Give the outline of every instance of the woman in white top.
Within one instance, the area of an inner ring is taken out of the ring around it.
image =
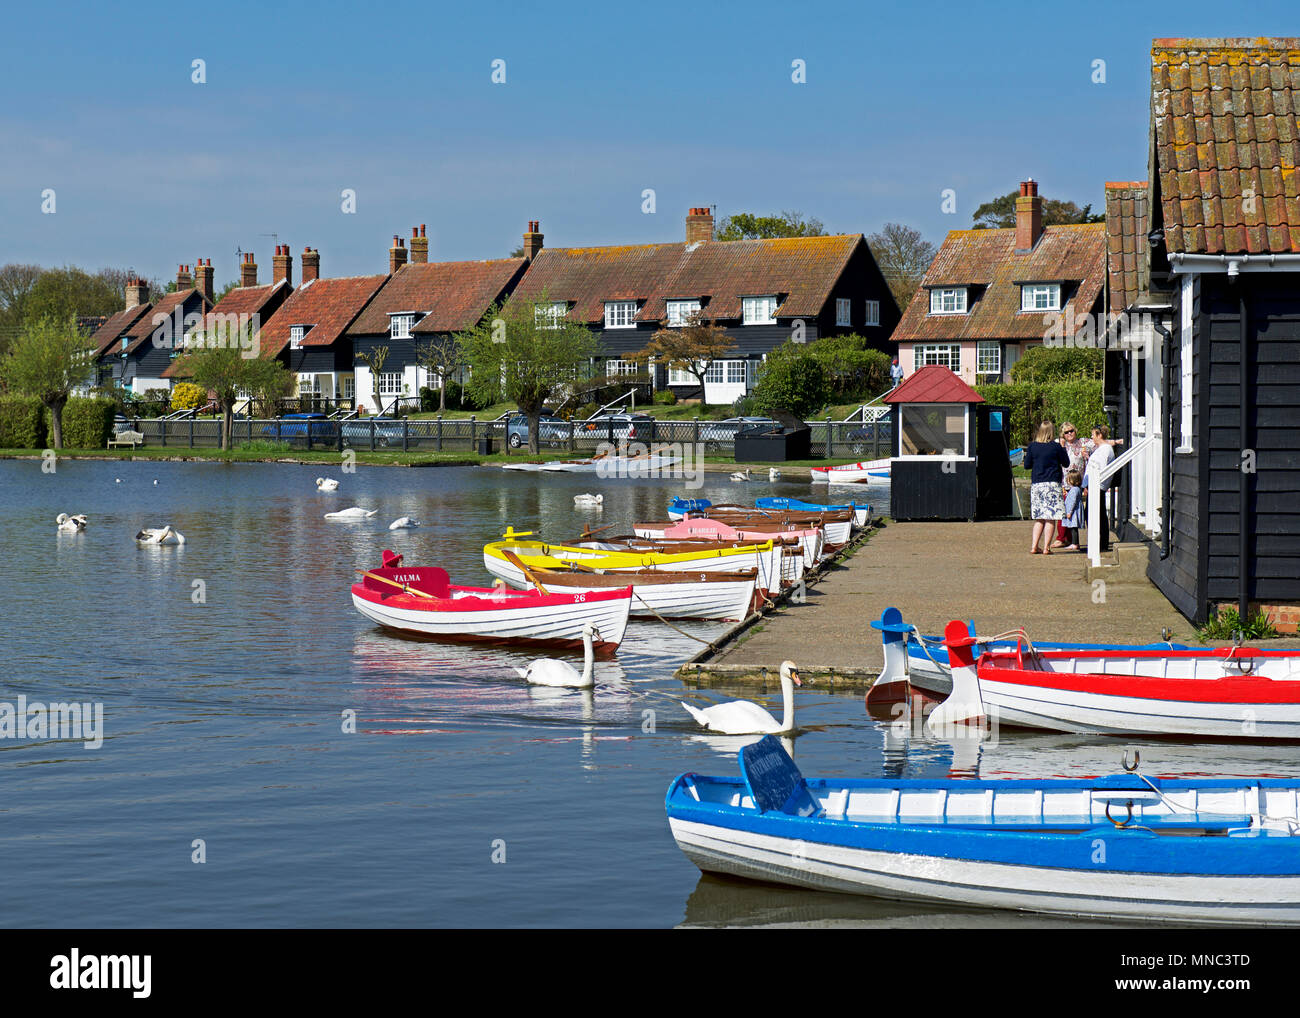
[[[1109,430],[1104,424],[1093,428],[1092,440],[1095,447],[1088,459],[1085,477],[1085,489],[1092,483],[1099,483],[1101,496],[1099,500],[1100,510],[1099,526],[1100,538],[1100,551],[1105,552],[1110,550],[1110,534],[1105,497],[1105,493],[1113,484],[1113,477],[1103,482],[1097,482],[1096,477],[1114,458],[1113,445],[1109,439]]]

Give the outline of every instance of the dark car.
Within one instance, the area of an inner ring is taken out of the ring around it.
[[[307,440],[309,427],[311,441],[324,443],[334,441],[338,438],[338,424],[323,413],[297,413],[286,415],[280,419],[277,432],[277,424],[267,424],[262,430],[263,435],[272,439],[278,438],[285,441]]]
[[[869,422],[846,433],[845,438],[850,445],[853,454],[860,455],[880,448],[888,450],[892,443],[892,421],[886,417],[877,421]]]
[[[400,419],[381,417],[345,421],[341,426],[342,440],[343,446],[353,446],[370,447],[372,433],[375,447],[385,447],[391,444],[401,444],[404,432],[404,422]]]

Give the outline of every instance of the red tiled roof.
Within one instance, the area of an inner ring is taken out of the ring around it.
[[[155,328],[154,322],[160,316],[167,317],[172,315],[176,308],[183,306],[191,296],[199,294],[204,310],[208,309],[208,300],[196,288],[192,287],[166,294],[153,306],[152,313],[141,317],[127,333],[130,340],[126,352],[135,352],[150,340]]]
[[[930,365],[917,370],[895,388],[883,397],[883,402],[890,404],[901,403],[973,403],[984,402],[984,398],[949,368],[941,365]]]
[[[399,268],[347,330],[347,336],[388,334],[390,327],[389,315],[405,311],[417,312],[417,322],[413,331],[418,334],[462,331],[476,324],[488,308],[498,300],[514,278],[528,264],[524,258],[481,261],[409,263]]]
[[[1021,312],[1020,283],[1055,282],[1078,286],[1062,307],[1062,315],[1090,315],[1099,303],[1104,282],[1105,224],[1047,226],[1032,251],[1017,253],[1014,228],[950,231],[891,338],[897,341],[1004,339],[1023,340],[1042,339],[1048,328],[1043,312]],[[964,286],[978,288],[968,292],[968,311],[964,314],[930,315],[928,287]]]
[[[645,302],[636,316],[639,322],[660,322],[666,317],[666,299],[702,298],[702,318],[709,321],[741,319],[743,296],[782,296],[778,317],[815,317],[821,312],[857,244],[864,243],[860,235],[828,236],[590,248],[549,248],[539,253],[514,293],[521,298],[536,299],[544,293],[551,299],[570,302],[569,318],[586,323],[603,322],[605,301],[634,299]]]
[[[94,346],[94,359],[99,359],[135,325],[141,317],[151,310],[151,305],[146,303],[115,313],[91,336],[91,342]]]
[[[265,307],[278,292],[290,288],[286,279],[275,283],[246,287],[237,287],[230,289],[204,317],[204,330],[211,330],[222,320],[217,316],[258,316],[257,327],[260,334],[261,320]],[[177,358],[159,376],[165,378],[178,378],[189,377],[184,370],[184,359]]]
[[[260,352],[263,357],[276,357],[289,342],[291,325],[310,325],[303,340],[303,346],[329,346],[339,338],[389,277],[385,275],[360,277],[323,278],[305,283],[288,298],[269,323],[260,330]]]
[[[1133,305],[1148,289],[1149,270],[1148,215],[1148,182],[1108,182],[1105,186],[1105,209],[1108,253],[1107,262],[1111,310],[1120,311]]]
[[[1171,253],[1300,253],[1300,38],[1222,39],[1156,39],[1152,48],[1152,143],[1154,179],[1158,180],[1166,248]]]

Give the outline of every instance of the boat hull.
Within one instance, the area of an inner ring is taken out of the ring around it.
[[[877,483],[890,480],[891,460],[887,458],[833,467],[811,467],[811,479],[813,484],[825,483],[836,484],[856,484]]]
[[[547,589],[569,592],[596,592],[610,589],[611,585],[632,583],[633,590],[631,615],[635,617],[653,617],[737,621],[748,617],[754,604],[757,572],[745,577],[725,578],[725,573],[712,580],[703,572],[694,577],[677,572],[667,579],[663,573],[639,574],[605,574],[595,577],[582,573],[561,573],[542,571],[534,573]]]

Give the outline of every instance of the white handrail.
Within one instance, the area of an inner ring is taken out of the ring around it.
[[[1088,473],[1088,511],[1087,544],[1089,561],[1092,566],[1100,566],[1100,554],[1098,529],[1101,504],[1101,500],[1104,496],[1101,486],[1104,481],[1108,480],[1149,448],[1156,445],[1158,436],[1148,435],[1118,457],[1096,472]]]

